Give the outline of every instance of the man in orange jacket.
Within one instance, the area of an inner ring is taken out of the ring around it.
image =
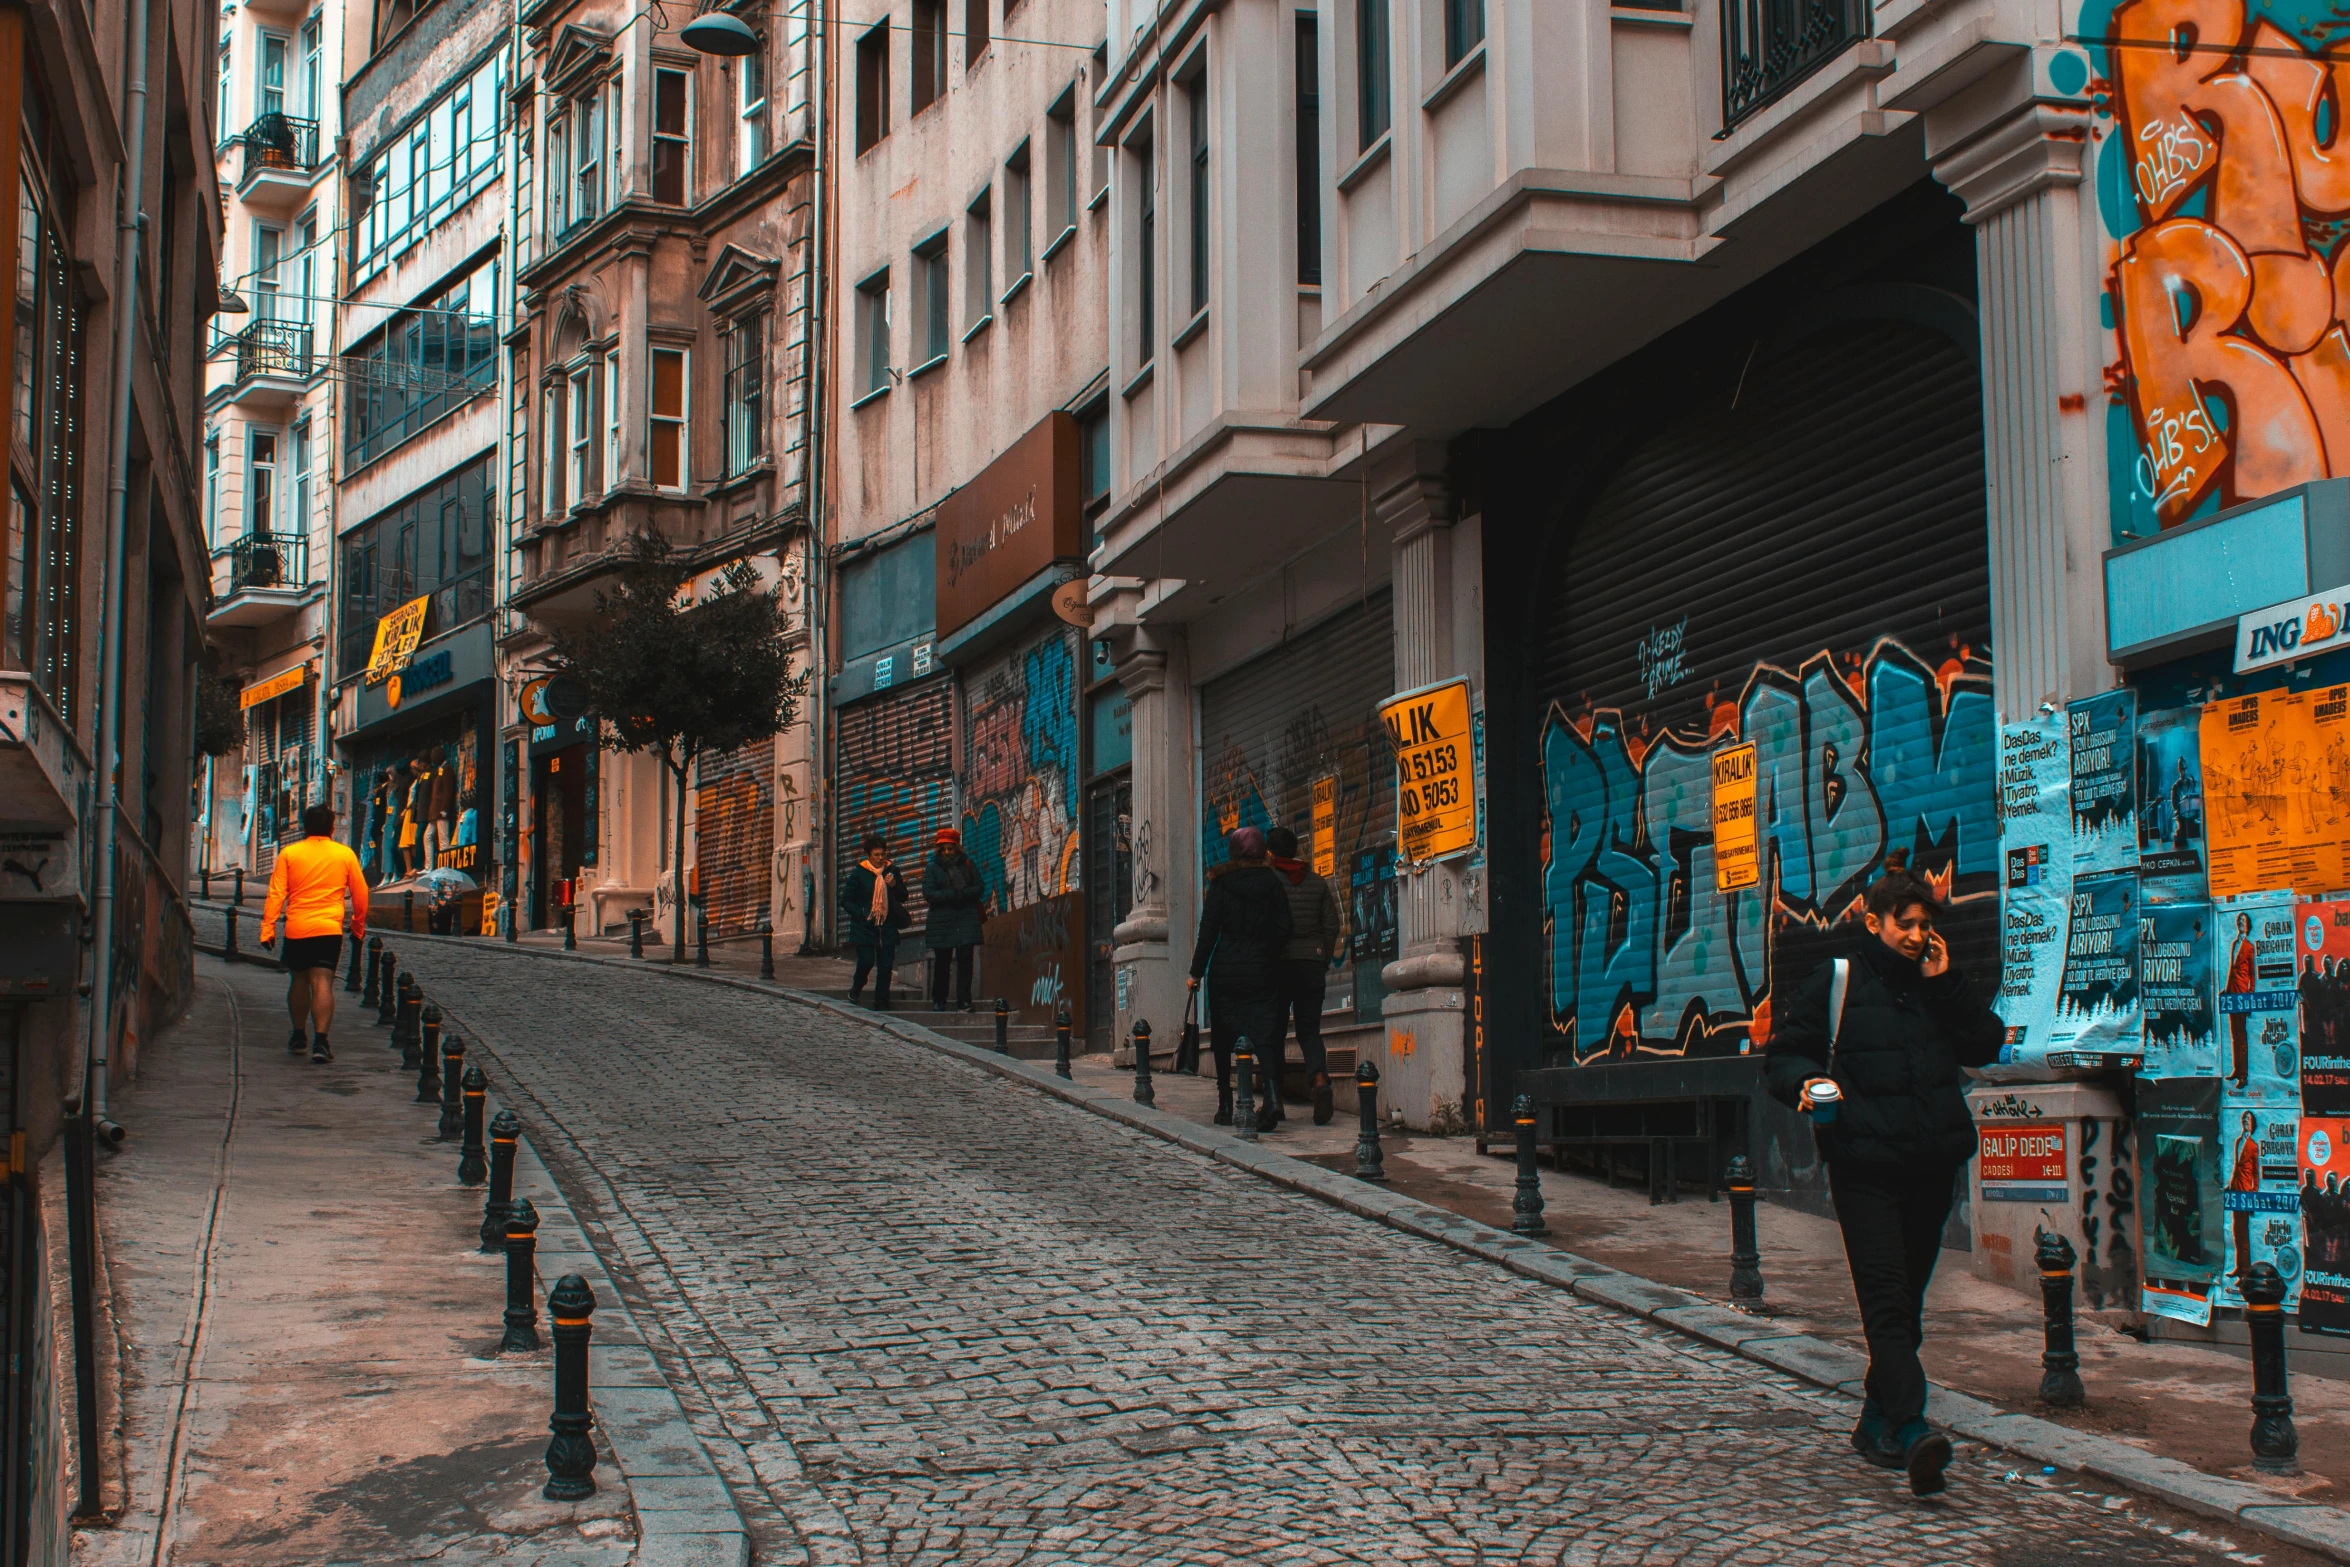
[[[307,1042],[313,1063],[332,1060],[329,1032],[334,1014],[334,979],[341,952],[346,891],[349,899],[352,941],[363,941],[369,900],[367,883],[354,851],[332,838],[336,817],[331,805],[319,804],[306,808],[302,819],[307,838],[284,846],[276,857],[262,915],[261,946],[266,950],[273,944],[281,911],[285,919],[284,969],[290,975],[288,1005],[292,1026],[288,1052],[299,1055]],[[305,1038],[314,1019],[315,1036]]]

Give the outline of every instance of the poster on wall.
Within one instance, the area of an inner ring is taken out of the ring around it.
[[[2140,1072],[2148,1078],[2218,1077],[2219,1063],[2211,908],[2206,903],[2146,904],[2141,907],[2140,996],[2144,1018],[2144,1058]]]
[[[2074,701],[2065,709],[2068,738],[2074,872],[2077,876],[2137,871],[2139,863],[2134,742],[2136,693],[2125,688]]]
[[[2148,904],[2204,902],[2207,898],[2203,789],[2200,754],[2201,710],[2174,707],[2140,715],[2136,727],[2138,842],[2142,896]]]
[[[2138,965],[2140,926],[2135,873],[2075,877],[2069,902],[2065,953],[2048,1059],[2050,1066],[2101,1069],[2136,1065],[2143,1051]]]
[[[2302,1331],[2350,1336],[2350,1117],[2304,1115],[2300,1125],[2302,1160],[2299,1193],[2305,1240],[2305,1266],[2299,1320]]]
[[[2210,887],[2214,898],[2288,887],[2315,893],[2343,885],[2344,804],[2328,790],[2311,695],[2271,691],[2226,699],[2204,708],[2200,734],[2208,822]]]
[[[2300,969],[2296,982],[2299,997],[2301,1094],[2304,1112],[2313,1116],[2350,1116],[2350,901],[2302,902],[2295,911]]]
[[[2300,1106],[2299,1015],[2301,1004],[2295,958],[2300,936],[2296,919],[2297,905],[2290,893],[2262,893],[2224,901],[2214,906],[2219,994],[2221,1072],[2231,1099],[2251,1104]]]
[[[1999,803],[2003,868],[2001,984],[1996,1009],[2007,1029],[1998,1063],[1987,1073],[1995,1080],[2015,1080],[2043,1074],[2048,1069],[2066,957],[2066,933],[2072,889],[2071,806],[2069,788],[2069,742],[2055,715],[2044,715],[2000,728]]]
[[[2218,1136],[2220,1088],[2215,1080],[2188,1078],[2157,1080],[2140,1077],[2136,1084],[2135,1120],[2139,1188],[2142,1194],[2143,1311],[2202,1325],[2209,1323],[2213,1288],[2223,1261],[2225,1213]]]
[[[2217,1286],[2217,1304],[2240,1308],[2244,1303],[2239,1283],[2242,1272],[2256,1262],[2269,1262],[2286,1281],[2285,1310],[2296,1310],[2302,1285],[2301,1168],[2298,1107],[2245,1105],[2223,1094],[2220,1112],[2222,1166],[2227,1172],[2224,1188],[2226,1264]]]

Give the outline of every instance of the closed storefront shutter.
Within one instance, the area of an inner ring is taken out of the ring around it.
[[[962,838],[986,885],[985,941],[980,958],[982,986],[1022,1010],[1024,1021],[1043,1021],[1065,1001],[1083,1026],[1084,931],[1077,675],[1078,633],[1059,622],[964,672],[965,739],[961,798]]]
[[[1921,318],[1847,311],[1838,323],[1760,344],[1732,384],[1697,388],[1560,527],[1533,647],[1544,831],[1525,851],[1538,866],[1549,1048],[1579,1062],[1661,1055],[1738,1055],[1767,1038],[1772,975],[1809,968],[1819,928],[1847,912],[1897,847],[1959,900],[1945,930],[1978,985],[1996,976],[1995,724],[1989,682],[1990,609],[1979,383],[1972,345]],[[1743,743],[1755,746],[1752,800],[1760,841],[1758,885],[1723,891],[1713,853],[1714,758]]]
[[[882,833],[906,878],[915,930],[924,922],[919,873],[931,839],[939,828],[954,825],[953,756],[953,687],[943,678],[844,707],[836,715],[838,800],[835,888],[840,887],[860,856],[860,842],[870,832]]]
[[[704,757],[697,766],[696,826],[698,883],[713,933],[737,933],[754,929],[769,907],[769,885],[774,845],[774,739],[765,737],[729,751]]]
[[[1204,685],[1201,690],[1202,865],[1210,869],[1226,860],[1225,835],[1240,826],[1287,826],[1299,835],[1301,857],[1328,876],[1349,927],[1346,959],[1333,971],[1325,1001],[1331,1011],[1352,1004],[1363,1018],[1377,1016],[1379,968],[1395,956],[1394,843],[1395,807],[1392,753],[1377,717],[1378,704],[1393,693],[1393,631],[1385,592],[1291,639],[1286,645]],[[1331,797],[1329,842],[1316,838],[1314,797],[1318,781]]]

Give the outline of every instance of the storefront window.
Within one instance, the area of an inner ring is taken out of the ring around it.
[[[493,885],[488,879],[493,860],[482,834],[483,776],[478,713],[461,712],[354,750],[352,813],[348,831],[365,873],[377,884],[410,880],[433,870],[459,871],[478,887]]]
[[[491,488],[494,453],[485,453],[438,483],[408,498],[344,536],[339,670],[345,678],[365,666],[380,616],[421,595],[435,598],[426,635],[437,636],[487,614],[491,605]]]

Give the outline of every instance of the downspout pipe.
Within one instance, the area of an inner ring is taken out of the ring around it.
[[[102,653],[98,693],[97,760],[102,776],[93,921],[94,947],[86,1094],[95,1135],[109,1146],[119,1146],[127,1133],[107,1116],[109,1062],[114,1034],[114,936],[120,801],[125,567],[134,364],[139,315],[137,295],[139,253],[146,222],[142,209],[146,149],[147,67],[150,0],[131,0],[125,99],[125,163],[119,197],[114,295],[113,406],[110,432],[108,514],[100,635]]]

